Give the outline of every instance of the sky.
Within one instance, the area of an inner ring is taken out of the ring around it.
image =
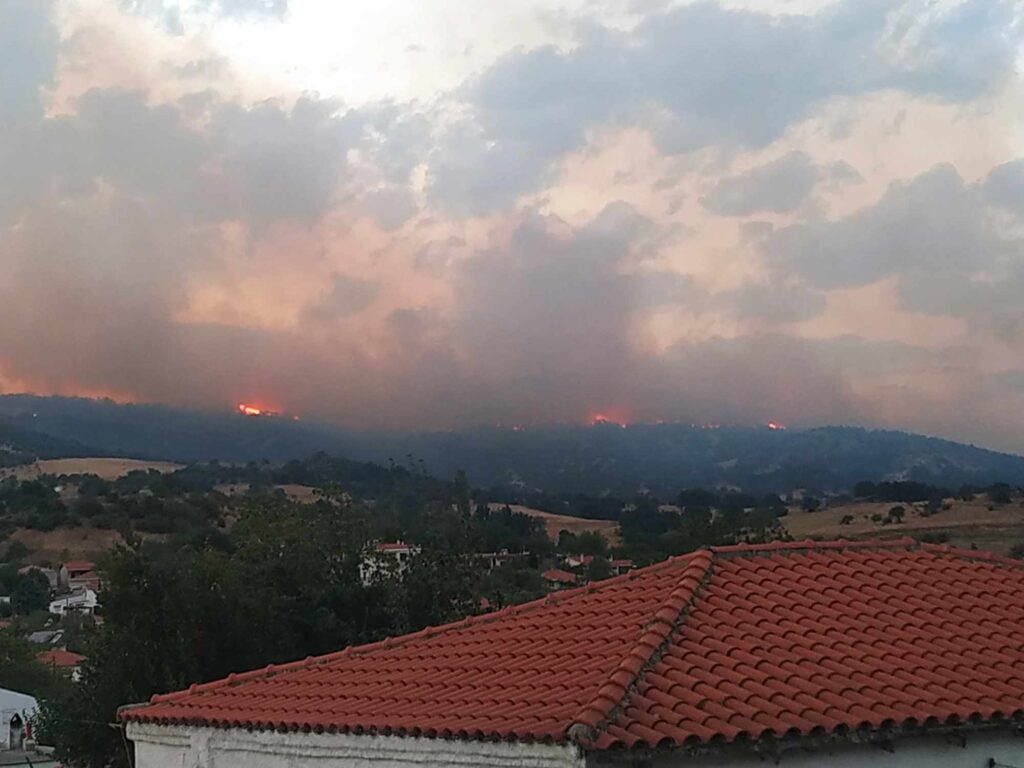
[[[1024,453],[1024,7],[1017,0],[516,0],[504,4],[468,0],[0,0],[0,390],[92,396],[202,408],[229,408],[239,401],[357,428],[454,428],[589,420],[600,412],[622,421],[810,425],[847,424],[906,429]]]

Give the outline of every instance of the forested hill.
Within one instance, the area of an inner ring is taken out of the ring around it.
[[[28,463],[37,459],[86,456],[97,455],[98,450],[74,441],[56,437],[37,431],[30,430],[16,425],[0,417],[0,467],[8,467]]]
[[[233,412],[209,413],[146,405],[119,405],[109,401],[22,395],[0,396],[0,419],[38,440],[53,439],[64,442],[73,455],[81,455],[80,445],[91,445],[98,454],[184,461],[219,459],[224,462],[267,461],[281,463],[322,451],[360,461],[415,463],[437,477],[452,477],[457,469],[465,469],[475,487],[506,486],[558,492],[630,493],[644,486],[657,494],[671,494],[686,486],[731,486],[752,492],[783,492],[800,487],[820,492],[849,490],[860,479],[914,480],[949,486],[1001,482],[1024,485],[1024,458],[948,441],[900,432],[831,426],[805,430],[774,430],[763,427],[726,427],[711,429],[679,424],[631,425],[625,428],[613,424],[559,425],[523,429],[487,428],[449,432],[352,432],[308,421],[294,421],[286,417],[246,417]]]

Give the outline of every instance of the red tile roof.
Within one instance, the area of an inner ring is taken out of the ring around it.
[[[64,568],[71,574],[88,572],[94,570],[95,565],[92,561],[79,560],[74,561],[69,561],[63,564]]]
[[[385,542],[377,544],[376,548],[378,552],[401,551],[407,551],[412,549],[412,546],[403,542]]]
[[[126,719],[159,723],[366,732],[458,738],[509,738],[575,742],[591,750],[625,746],[705,746],[770,737],[821,735],[1024,717],[1024,567],[1017,561],[905,540],[882,542],[811,542],[730,547],[701,551],[538,601],[402,637],[321,657],[239,675],[152,699],[152,704],[123,711]]]
[[[542,578],[546,581],[565,584],[574,584],[578,581],[576,574],[561,569],[553,568],[542,572]]]
[[[54,649],[40,652],[36,657],[42,662],[60,668],[76,667],[86,660],[85,656],[70,651]]]

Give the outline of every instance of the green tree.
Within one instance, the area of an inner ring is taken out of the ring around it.
[[[606,556],[608,552],[608,547],[606,539],[599,533],[595,531],[583,531],[576,536],[575,544],[578,553],[585,555]]]
[[[89,638],[80,683],[45,704],[40,720],[61,761],[77,768],[123,768],[126,759],[120,735],[111,728],[96,727],[96,722],[113,722],[119,705],[146,700],[154,693],[178,689],[239,671],[301,658],[451,620],[474,609],[477,592],[471,560],[449,543],[462,537],[461,515],[448,504],[423,514],[439,523],[438,545],[425,542],[422,553],[411,561],[407,572],[368,586],[360,580],[359,565],[371,539],[367,511],[338,491],[328,489],[314,505],[299,505],[267,496],[252,501],[223,543],[202,539],[181,545],[140,545],[116,549],[99,565],[104,573],[104,624]]]
[[[35,648],[26,640],[9,631],[0,631],[0,687],[39,697],[54,696],[64,681],[62,677],[37,660]]]
[[[49,583],[45,575],[36,570],[31,570],[19,576],[11,596],[12,607],[15,614],[27,614],[37,610],[45,609],[49,605],[50,593]]]

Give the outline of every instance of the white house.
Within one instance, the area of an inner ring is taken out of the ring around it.
[[[90,588],[82,588],[57,597],[49,603],[49,613],[62,616],[69,613],[92,614],[98,605],[97,593]]]
[[[364,584],[368,584],[376,579],[385,577],[389,575],[402,575],[408,567],[410,560],[421,552],[422,548],[399,541],[397,542],[380,542],[373,545],[364,555],[359,567],[360,577]]]
[[[22,748],[26,735],[27,725],[38,709],[37,702],[32,696],[6,689],[0,688],[0,750],[16,750]]]
[[[893,541],[773,543],[704,550],[544,599],[339,653],[235,675],[122,709],[120,715],[135,746],[136,768],[341,768],[434,766],[702,768],[713,766],[749,766],[921,768],[1024,765],[1024,563],[902,539]]]

